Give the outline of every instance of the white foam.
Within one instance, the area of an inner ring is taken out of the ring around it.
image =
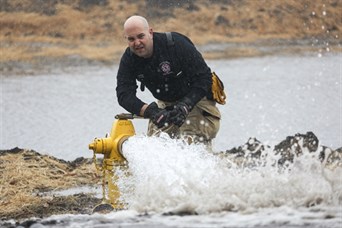
[[[328,205],[335,206],[341,204],[341,179],[339,178],[340,170],[327,170],[313,153],[298,158],[284,171],[275,166],[277,157],[272,156],[271,149],[260,166],[243,169],[229,165],[231,161],[222,160],[218,156],[208,153],[204,147],[199,145],[188,145],[180,140],[172,140],[165,136],[158,138],[154,137],[136,136],[130,138],[124,145],[124,155],[129,163],[129,176],[120,172],[119,185],[123,200],[128,204],[129,208],[141,212],[154,212],[161,213],[166,212],[207,214],[207,213],[227,211],[252,212],[262,208],[272,208],[287,207],[296,208],[320,205]]]

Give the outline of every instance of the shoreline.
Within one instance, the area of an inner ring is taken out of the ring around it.
[[[325,40],[300,39],[296,40],[278,39],[262,40],[251,42],[240,42],[210,43],[196,46],[206,60],[211,60],[249,58],[277,55],[304,55],[307,54],[320,56],[331,53],[342,53],[342,42],[338,40],[327,41]],[[0,71],[2,75],[36,75],[50,73],[55,73],[60,70],[64,70],[68,68],[99,67],[111,67],[119,64],[121,53],[114,54],[111,59],[105,59],[94,57],[86,57],[81,54],[49,55],[48,54],[36,56],[33,52],[29,58],[24,57],[14,60],[0,60]],[[57,47],[61,44],[55,44],[27,42],[20,45],[28,47],[42,48],[47,45]],[[99,51],[93,47],[94,52]],[[16,46],[12,42],[11,45]]]

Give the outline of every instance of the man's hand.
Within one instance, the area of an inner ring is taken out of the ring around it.
[[[178,126],[179,127],[181,127],[185,121],[191,110],[191,107],[184,102],[179,102],[175,104],[173,108],[170,112],[170,119],[169,117],[170,122]]]
[[[143,114],[144,118],[148,118],[159,128],[166,126],[169,122],[169,111],[168,111],[164,109],[160,109],[155,102],[152,102],[152,103],[148,105]]]

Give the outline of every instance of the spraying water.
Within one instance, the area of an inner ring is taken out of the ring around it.
[[[265,150],[259,161],[249,168],[242,168],[232,160],[212,153],[208,153],[204,146],[198,145],[188,145],[181,140],[171,140],[166,134],[159,138],[153,137],[136,136],[131,138],[124,144],[123,153],[129,164],[129,170],[119,172],[119,187],[122,194],[122,200],[127,203],[129,208],[141,212],[151,212],[173,214],[204,214],[227,211],[251,213],[263,208],[276,208],[280,207],[301,208],[332,206],[338,207],[342,200],[341,168],[331,169],[325,168],[324,164],[318,158],[318,153],[305,153],[301,157],[296,157],[293,163],[279,167],[277,162],[280,157],[275,155],[271,148]]]

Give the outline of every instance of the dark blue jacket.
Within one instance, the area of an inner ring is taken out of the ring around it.
[[[140,89],[148,88],[156,99],[169,102],[179,101],[186,97],[192,107],[206,95],[211,100],[211,88],[212,82],[210,69],[205,62],[202,56],[197,50],[192,42],[185,36],[178,33],[172,32],[172,36],[175,44],[171,46],[167,43],[166,33],[153,33],[153,56],[150,58],[143,58],[136,55],[127,48],[121,59],[117,75],[117,86],[116,91],[119,104],[128,111],[134,114],[138,114],[144,104],[136,95],[136,91],[138,87],[137,82],[140,82]]]

